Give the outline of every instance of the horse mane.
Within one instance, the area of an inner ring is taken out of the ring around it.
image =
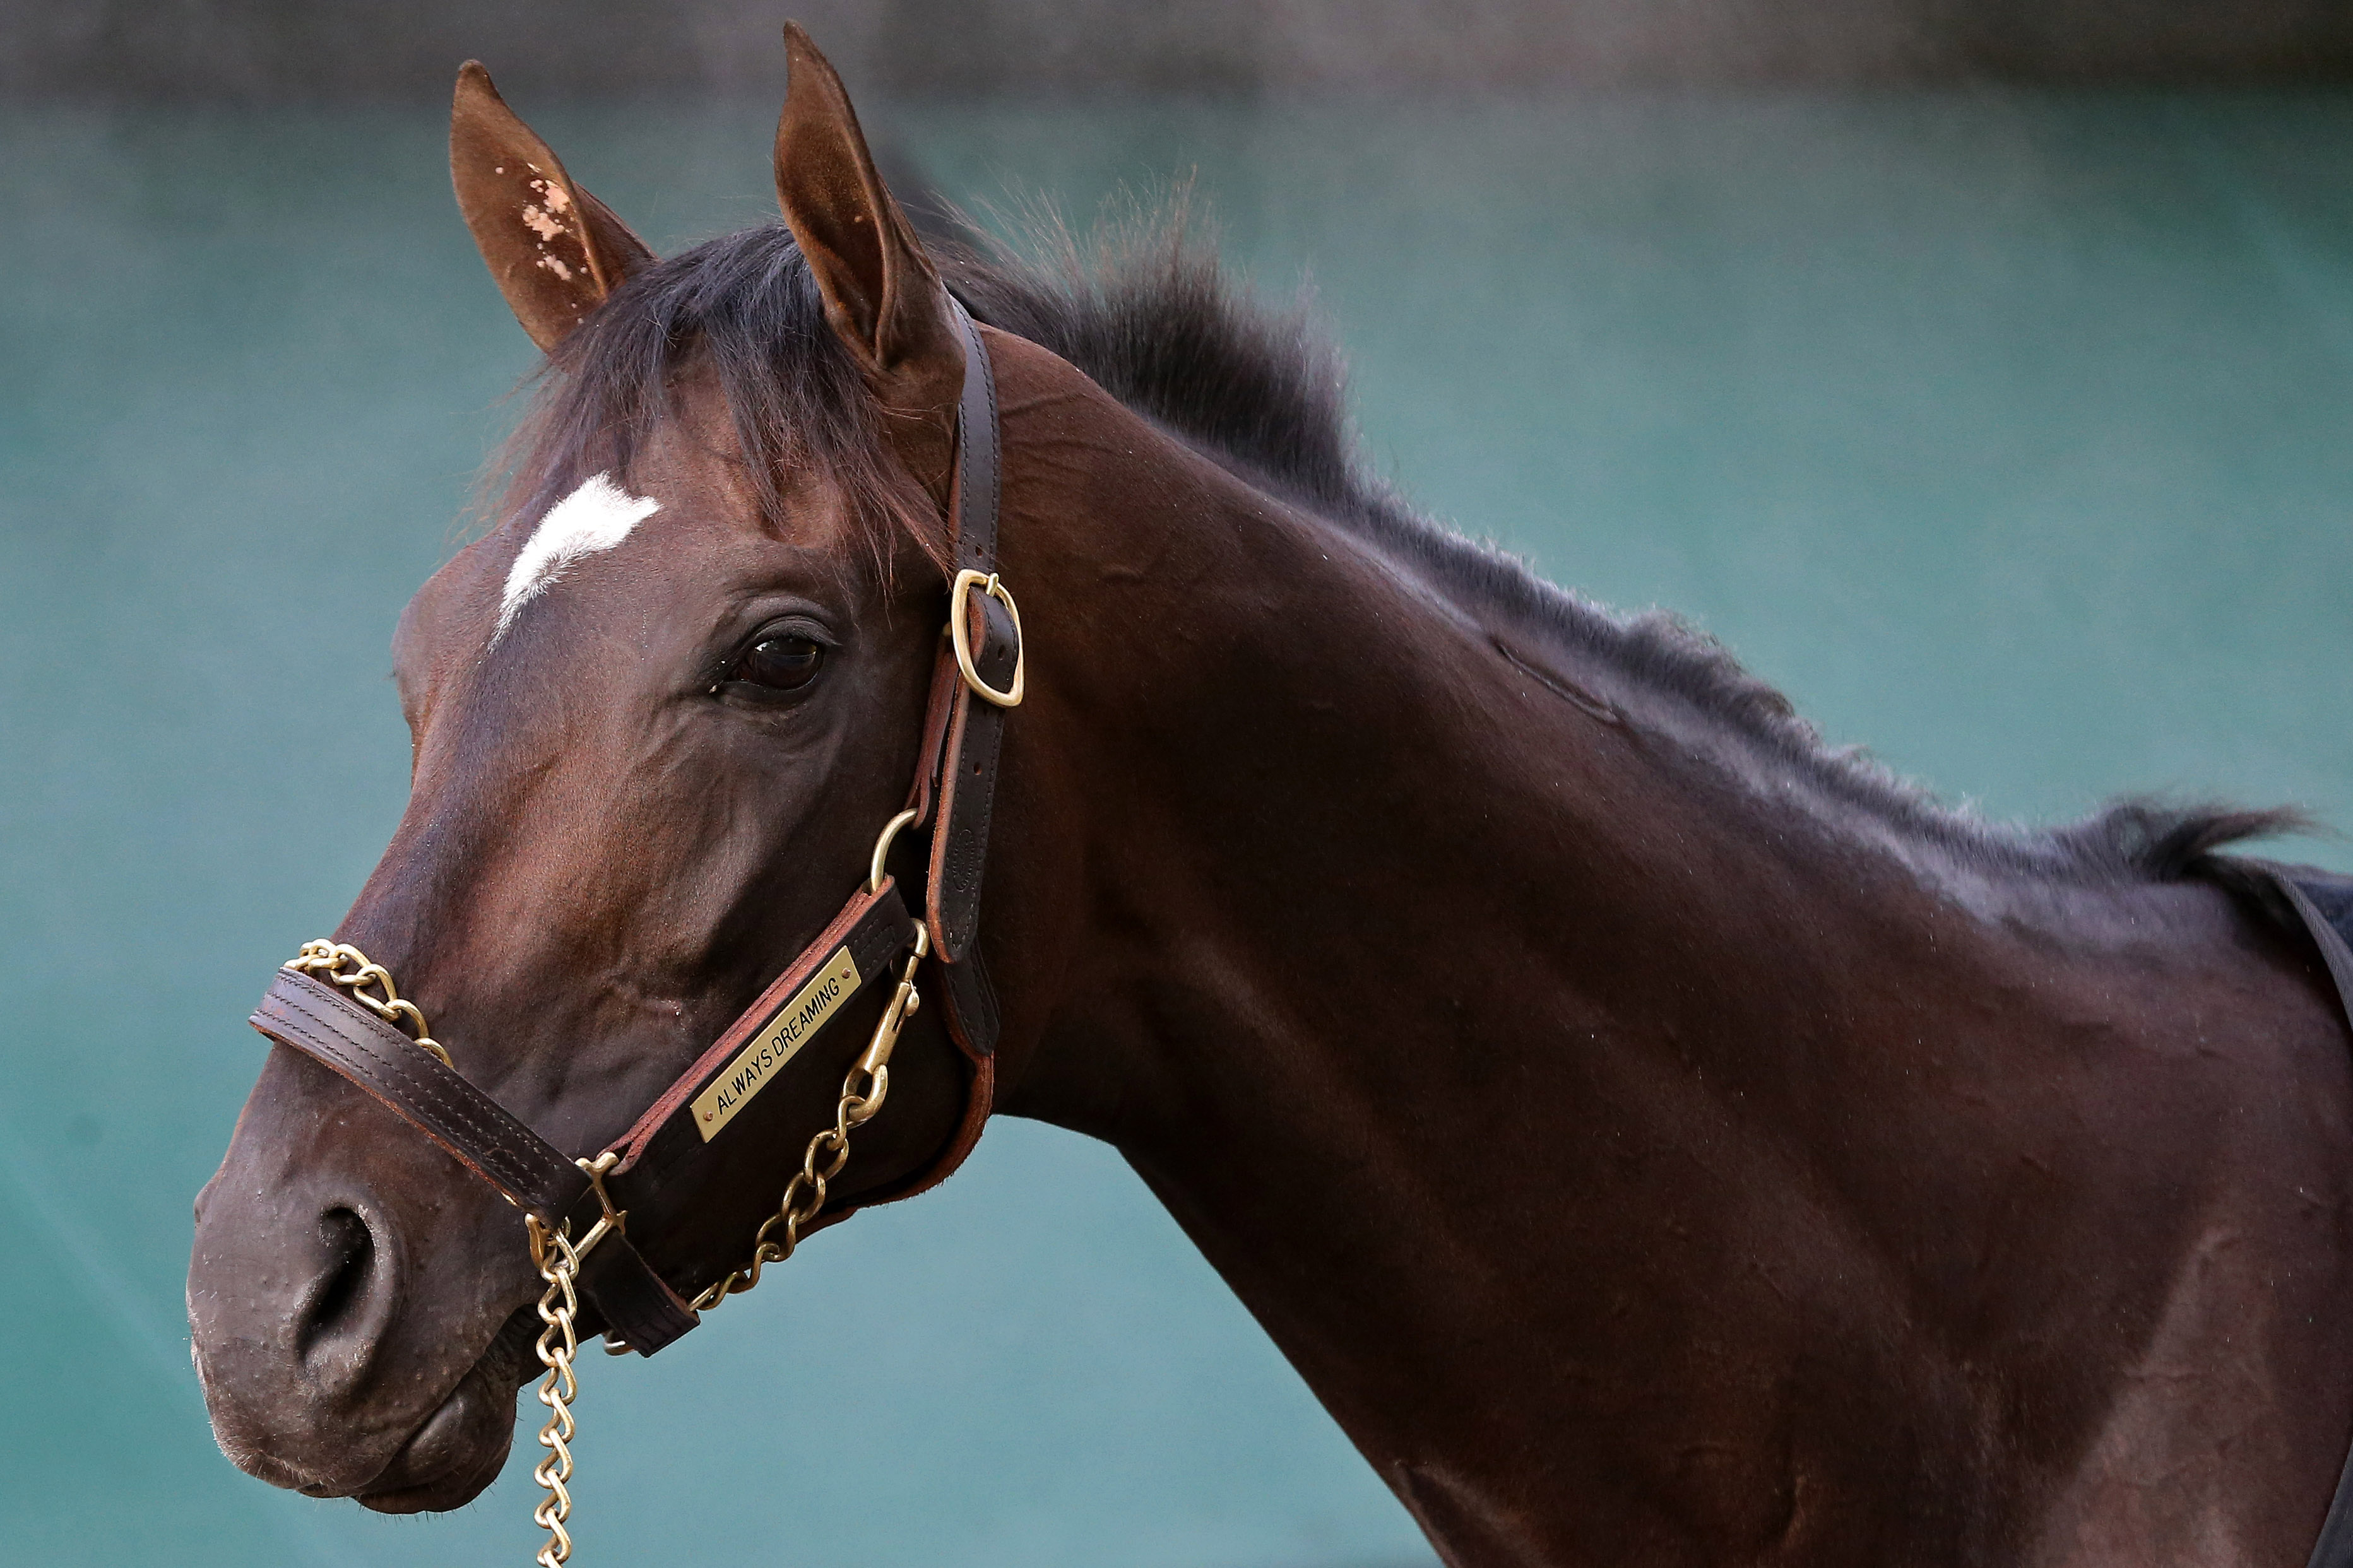
[[[952,236],[924,226],[946,283],[978,320],[1040,344],[1084,372],[1112,395],[1256,484],[1364,537],[1468,602],[1510,616],[1649,690],[1680,700],[1840,804],[1863,811],[1983,867],[2077,880],[2172,880],[2216,872],[2215,852],[2236,843],[2312,826],[2301,811],[2127,796],[2073,824],[2044,829],[1987,821],[1894,773],[1857,748],[1831,748],[1780,692],[1746,669],[1723,645],[1664,610],[1620,615],[1546,581],[1521,559],[1416,512],[1363,464],[1349,416],[1345,366],[1303,301],[1271,309],[1234,280],[1188,215],[1183,191],[1155,211],[1136,205],[1082,240],[1050,213],[1030,216],[1008,243],[960,218]],[[634,276],[550,356],[543,394],[514,444],[506,512],[538,510],[591,470],[619,468],[665,414],[681,374],[698,366],[714,374],[765,499],[773,504],[779,475],[806,465],[840,483],[873,530],[909,523],[926,503],[882,464],[880,425],[856,368],[827,323],[817,287],[788,231],[777,224],[712,238]]]
[[[1666,611],[1621,616],[1545,580],[1523,560],[1414,511],[1361,463],[1351,426],[1344,363],[1303,302],[1271,310],[1238,286],[1190,224],[1182,190],[1158,212],[1134,207],[1082,241],[1050,212],[1020,225],[1021,245],[989,240],[969,221],[961,226],[974,238],[942,247],[950,285],[981,320],[1039,342],[1076,365],[1125,405],[1157,420],[1270,488],[1369,538],[1465,596],[1495,607],[1712,716],[1842,803],[1872,812],[1980,863],[2101,879],[2177,879],[2200,873],[2225,846],[2312,826],[2301,811],[2127,797],[2077,823],[2049,830],[1991,823],[1948,805],[1855,748],[1831,748],[1780,692],[1751,673],[1720,643]]]

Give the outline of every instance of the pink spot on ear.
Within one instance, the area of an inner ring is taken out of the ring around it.
[[[572,278],[572,270],[564,261],[551,255],[543,254],[537,258],[536,266],[551,271],[560,279],[567,281]]]
[[[551,211],[560,213],[566,209],[570,204],[569,194],[562,187],[546,182],[543,187],[546,205]]]
[[[544,240],[553,240],[565,231],[561,222],[534,205],[525,205],[521,210],[522,222]]]

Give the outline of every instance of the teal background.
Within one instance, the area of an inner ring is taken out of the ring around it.
[[[1277,295],[1309,278],[1354,363],[1369,457],[1423,504],[1607,602],[1675,606],[1725,640],[1826,728],[1995,815],[2059,818],[2128,788],[2295,801],[2353,822],[2353,99],[1981,91],[1944,95],[1625,95],[1468,104],[868,105],[879,139],[955,197],[1057,193],[1082,218],[1114,184],[1195,171],[1237,262]],[[188,1363],[180,1294],[191,1198],[218,1156],[263,1048],[241,1020],[277,961],[340,916],[401,810],[406,748],[386,671],[394,616],[440,558],[531,358],[451,210],[438,111],[0,109],[0,1563],[391,1564],[528,1559],[533,1492],[521,1453],[486,1500],[453,1517],[393,1521],[269,1490],[213,1450]],[[582,1401],[580,1563],[638,1562],[1373,1568],[1430,1560],[1415,1530],[1221,1286],[1109,1150],[1008,1121],[947,1188],[837,1231],[654,1364],[592,1360]],[[664,247],[768,216],[770,102],[523,104],[580,176]],[[2353,866],[2339,843],[2287,851]]]

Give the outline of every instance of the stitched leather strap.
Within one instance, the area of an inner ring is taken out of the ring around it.
[[[958,682],[943,762],[929,879],[928,912],[935,954],[949,966],[965,961],[976,933],[1004,710]],[[965,339],[967,371],[959,416],[959,461],[955,500],[954,569],[996,573],[999,480],[995,385],[987,349],[968,314],[959,306],[954,314]],[[1012,619],[1001,604],[984,593],[972,593],[964,598],[976,668],[992,686],[1004,690],[1018,658],[1019,646]]]
[[[976,1060],[993,1054],[998,1033],[997,1010],[975,948],[1005,710],[980,698],[959,680],[945,738],[928,879],[928,919],[952,1035],[961,1049]],[[954,563],[955,570],[995,573],[1001,495],[998,409],[989,353],[969,314],[958,303],[954,313],[965,340],[967,370],[960,408]],[[965,597],[975,666],[984,679],[1000,690],[1008,686],[1021,656],[1021,635],[1006,608],[990,595],[976,593]]]
[[[699,1324],[699,1316],[647,1262],[624,1232],[611,1232],[600,1242],[586,1260],[576,1288],[586,1309],[578,1330],[586,1336],[608,1330],[642,1355],[650,1356]]]
[[[2308,869],[2257,861],[2251,863],[2264,875],[2301,921],[2334,983],[2341,1007],[2349,1024],[2353,1024],[2353,881],[2312,875]],[[2317,1539],[2308,1559],[2307,1568],[2353,1568],[2353,1452],[2349,1450]]]
[[[930,920],[935,950],[945,963],[961,963],[969,956],[977,931],[980,893],[994,799],[997,761],[1006,710],[958,683],[940,784],[940,824],[934,834],[930,881]],[[974,662],[983,679],[1000,689],[1012,678],[1020,647],[1009,616],[996,599],[974,593],[965,603],[976,632]]]
[[[674,1167],[695,1157],[709,1143],[696,1128],[691,1101],[730,1067],[744,1047],[775,1021],[778,1014],[838,952],[848,952],[859,976],[852,993],[840,996],[835,1013],[877,981],[891,977],[896,962],[913,948],[916,927],[892,879],[886,878],[879,891],[860,891],[802,953],[614,1145],[624,1156],[607,1182],[637,1173],[645,1179],[669,1179]]]
[[[522,1208],[549,1225],[559,1224],[589,1191],[586,1180],[576,1165],[449,1067],[419,1047],[406,1034],[329,986],[301,972],[280,969],[250,1021],[262,1034],[318,1059],[390,1107]]]
[[[2353,953],[2345,927],[2353,925],[2353,884],[2293,876],[2286,868],[2266,867],[2271,880],[2298,915],[2314,942],[2337,988],[2349,1022],[2353,1022]],[[2321,900],[2327,900],[2334,908],[2324,911]]]
[[[991,359],[970,312],[951,294],[945,300],[962,339],[966,362],[958,410],[958,446],[953,510],[955,569],[994,572],[1001,486],[998,410]]]
[[[250,1021],[266,1037],[302,1052],[345,1078],[393,1110],[519,1206],[552,1227],[570,1220],[582,1236],[602,1213],[586,1177],[575,1164],[452,1068],[419,1047],[397,1028],[332,987],[297,971],[280,969]],[[624,1234],[611,1233],[591,1252],[579,1282],[580,1293],[604,1322],[649,1355],[695,1325],[695,1315],[648,1265]]]

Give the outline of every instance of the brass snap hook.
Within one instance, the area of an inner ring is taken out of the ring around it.
[[[919,1010],[922,1002],[915,982],[918,967],[929,950],[927,927],[918,923],[914,949],[906,959],[894,993],[877,1025],[868,1047],[850,1072],[851,1083],[862,1075],[867,1082],[866,1093],[845,1097],[839,1109],[840,1131],[862,1124],[880,1110],[888,1093],[890,1060],[906,1018]]]

